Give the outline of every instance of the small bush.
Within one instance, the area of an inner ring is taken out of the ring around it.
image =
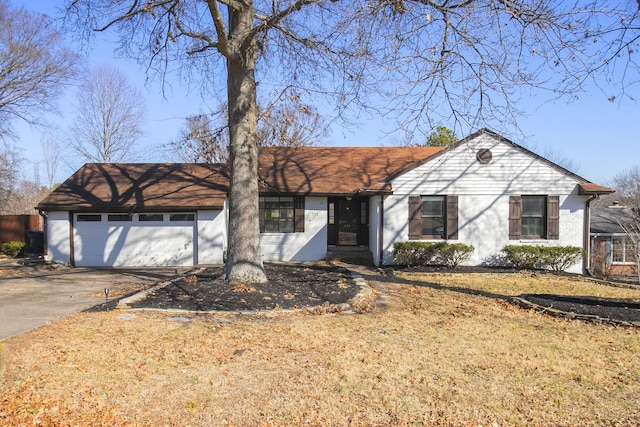
[[[555,271],[563,271],[572,265],[578,263],[585,253],[582,248],[570,246],[563,246],[561,247],[546,247],[543,254],[543,264]]]
[[[473,246],[462,243],[456,243],[454,244],[445,244],[445,246],[438,250],[436,257],[440,263],[450,268],[456,268],[461,263],[469,258],[474,250]]]
[[[439,242],[435,243],[410,241],[411,242],[395,242],[393,255],[394,259],[397,263],[409,266],[444,265],[451,268],[456,268],[460,263],[469,258],[474,249],[472,246],[461,243],[450,244],[445,242]]]
[[[546,246],[522,245],[506,245],[502,250],[506,255],[507,260],[516,268],[520,269],[549,268],[555,271],[563,271],[572,265],[578,262],[583,255],[582,248],[570,246],[554,246],[550,247]]]
[[[508,261],[518,269],[532,269],[543,260],[542,251],[543,247],[530,245],[506,245],[502,250],[505,254]]]
[[[26,248],[26,244],[22,242],[11,241],[13,242],[2,243],[2,249],[3,253],[10,257],[15,257],[23,253]]]

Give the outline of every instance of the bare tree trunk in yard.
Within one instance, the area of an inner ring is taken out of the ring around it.
[[[261,256],[259,233],[258,188],[258,154],[257,127],[258,115],[256,99],[255,64],[257,56],[256,44],[253,37],[246,38],[241,36],[251,30],[253,21],[253,7],[247,7],[240,10],[229,9],[229,20],[230,44],[237,40],[244,40],[243,45],[230,47],[238,53],[227,60],[229,125],[229,162],[231,173],[229,195],[229,237],[226,270],[226,280],[247,283],[261,283],[267,281]]]

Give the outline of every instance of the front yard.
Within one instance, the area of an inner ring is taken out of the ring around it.
[[[640,299],[639,290],[610,287],[572,278],[530,273],[498,274],[403,273],[398,279],[372,275],[366,279],[386,303],[365,314],[302,314],[247,316],[200,315],[187,318],[174,314],[116,311],[79,314],[0,343],[0,425],[165,425],[346,426],[397,425],[478,426],[637,425],[640,421],[640,330],[557,318],[511,305],[498,296],[534,293]]]

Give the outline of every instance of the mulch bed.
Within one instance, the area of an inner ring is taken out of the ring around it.
[[[355,296],[360,289],[348,270],[342,267],[326,265],[311,265],[307,266],[278,264],[264,264],[269,282],[264,284],[251,284],[231,285],[224,280],[224,272],[222,267],[207,268],[203,271],[174,282],[150,294],[147,298],[131,304],[132,308],[178,309],[198,311],[246,311],[284,309],[292,309],[321,306],[330,306],[345,303]]]
[[[603,298],[588,296],[570,296],[547,294],[524,294],[512,299],[516,304],[541,311],[554,316],[632,326],[640,326],[640,302],[636,299],[623,299]]]

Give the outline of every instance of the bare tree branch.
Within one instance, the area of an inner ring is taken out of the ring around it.
[[[4,0],[0,2],[0,137],[12,135],[12,120],[19,119],[33,124],[38,123],[40,114],[49,111],[57,111],[56,101],[66,87],[70,84],[75,72],[76,56],[63,46],[59,33],[53,28],[49,19],[42,15],[33,14],[21,9],[13,9]]]

